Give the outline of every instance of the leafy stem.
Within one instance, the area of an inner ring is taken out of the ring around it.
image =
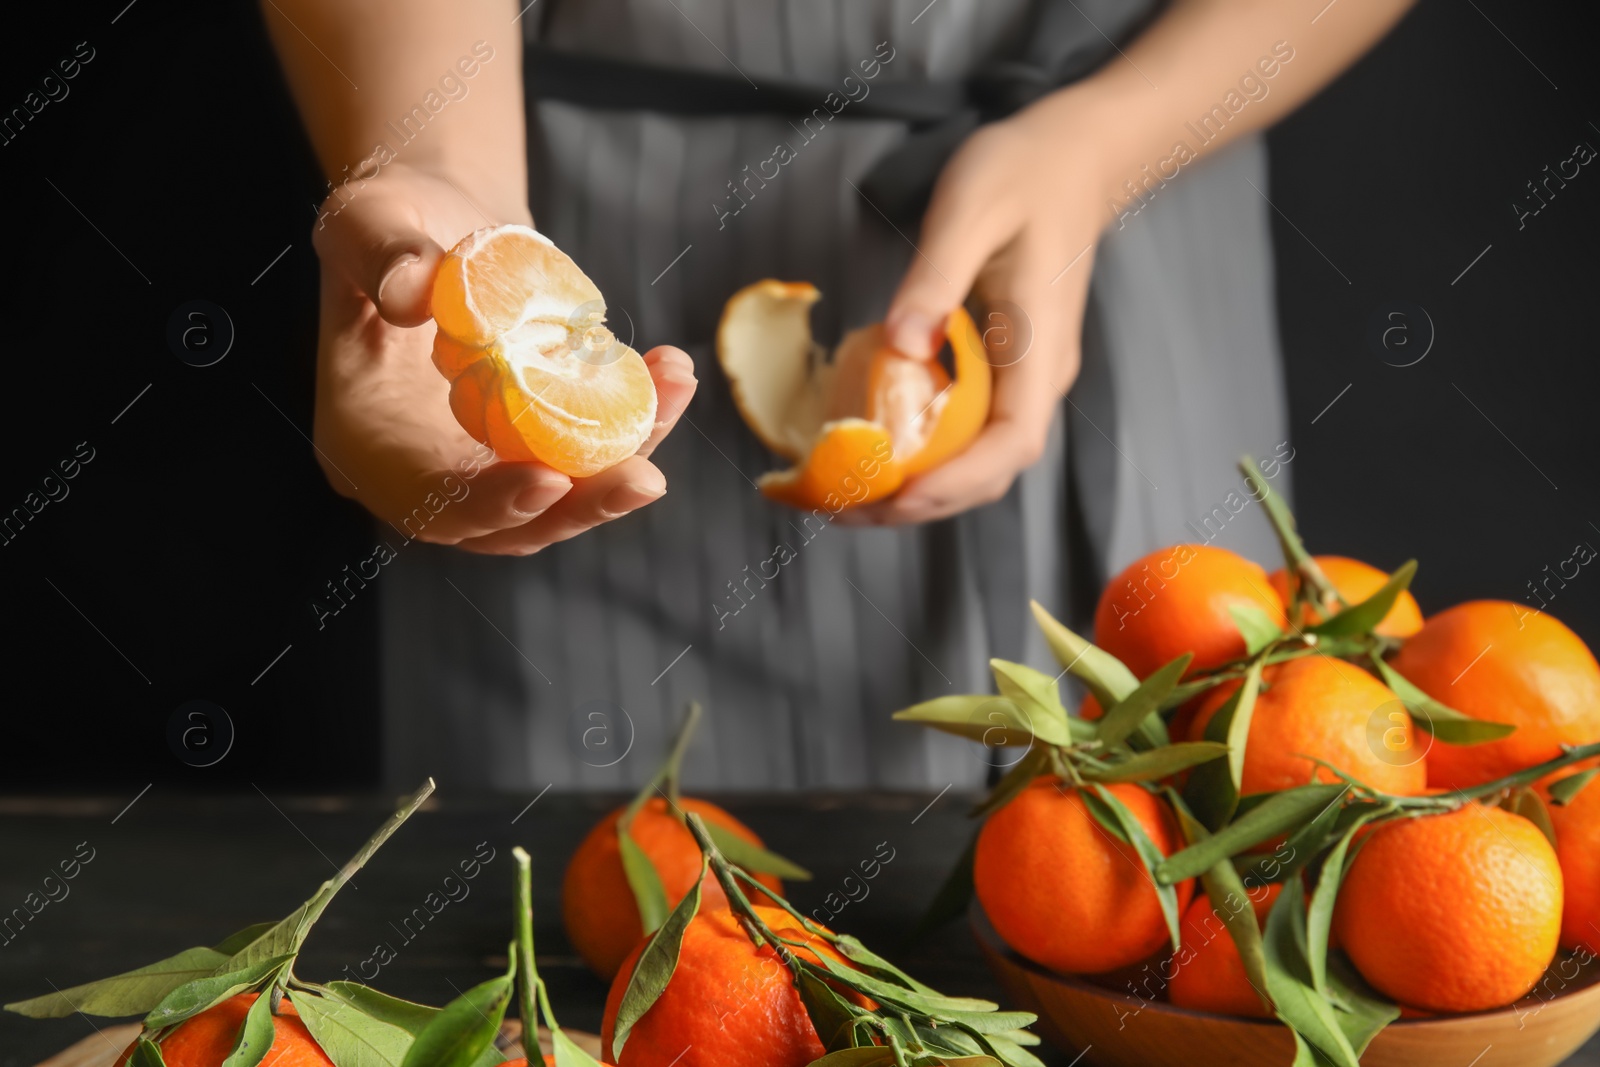
[[[1349,606],[1305,547],[1296,531],[1293,517],[1281,495],[1274,493],[1257,472],[1257,464],[1253,457],[1245,454],[1238,465],[1252,496],[1263,505],[1268,519],[1281,545],[1290,574],[1298,577],[1297,589],[1309,589],[1315,604],[1325,613],[1331,613]]]

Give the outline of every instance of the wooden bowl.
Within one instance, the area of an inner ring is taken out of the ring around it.
[[[1294,1041],[1287,1029],[1278,1023],[1196,1012],[1055,972],[1027,960],[1004,944],[975,901],[968,916],[980,948],[1017,1009],[1036,1013],[1040,1018],[1034,1029],[1054,1045],[1095,1067],[1286,1067],[1294,1061]],[[1363,1067],[1557,1067],[1600,1030],[1600,962],[1581,967],[1564,955],[1536,990],[1515,1006],[1494,1011],[1437,1018],[1399,1020],[1378,1034],[1362,1058]]]

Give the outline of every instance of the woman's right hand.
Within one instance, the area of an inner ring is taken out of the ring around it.
[[[492,554],[526,555],[639,508],[666,493],[665,476],[646,458],[691,401],[696,385],[692,360],[678,348],[661,346],[644,353],[658,393],[658,423],[638,454],[591,478],[574,479],[538,462],[502,462],[461,428],[448,408],[449,384],[431,363],[434,328],[428,311],[432,280],[445,249],[473,230],[501,222],[533,223],[525,205],[479,206],[467,197],[464,183],[395,162],[364,183],[354,179],[325,201],[312,235],[322,266],[314,441],[318,459],[332,487],[395,526],[400,535]]]

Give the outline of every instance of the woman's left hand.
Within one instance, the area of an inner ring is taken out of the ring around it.
[[[982,308],[978,324],[995,370],[991,412],[985,428],[964,451],[942,465],[911,480],[892,498],[841,513],[843,521],[870,524],[919,523],[943,518],[1001,499],[1018,475],[1042,456],[1057,408],[1078,374],[1083,316],[1097,238],[1107,222],[1108,184],[1101,161],[1103,144],[1087,111],[1056,99],[977,130],[943,169],[923,222],[920,243],[885,319],[891,344],[913,358],[933,358],[941,344],[946,317],[972,293]]]

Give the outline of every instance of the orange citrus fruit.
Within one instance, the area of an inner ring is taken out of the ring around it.
[[[1247,976],[1236,945],[1225,924],[1205,893],[1197,893],[1184,915],[1181,932],[1182,944],[1175,960],[1175,972],[1168,986],[1170,1001],[1177,1006],[1199,1011],[1247,1017],[1270,1018],[1274,1015]],[[1248,900],[1239,902],[1241,908],[1247,904],[1253,909],[1258,925],[1264,928],[1267,915],[1282,889],[1281,883],[1250,890]]]
[[[1067,973],[1102,973],[1137,962],[1159,949],[1169,936],[1155,888],[1132,846],[1112,837],[1092,816],[1079,792],[1055,777],[1040,777],[986,820],[978,836],[973,872],[975,894],[996,932],[1014,950],[1040,964]],[[1130,810],[1164,856],[1182,846],[1170,812],[1162,800],[1134,784],[1116,784],[1105,787]],[[1193,891],[1192,880],[1177,885],[1179,909],[1186,906]]]
[[[1282,602],[1272,590],[1265,569],[1227,550],[1210,546],[1181,544],[1153,552],[1129,565],[1107,584],[1100,597],[1094,620],[1095,644],[1120,659],[1137,677],[1144,678],[1185,652],[1194,652],[1190,675],[1245,655],[1246,644],[1229,610],[1231,604],[1257,608],[1282,629],[1287,623]]]
[[[937,361],[911,359],[889,346],[881,323],[848,332],[831,358],[812,338],[808,314],[821,294],[810,284],[765,280],[742,288],[726,304],[717,334],[718,358],[728,378],[735,403],[748,426],[766,446],[796,466],[764,475],[759,486],[768,498],[806,509],[822,507],[834,512],[892,495],[908,478],[937,466],[966,448],[988,418],[992,375],[981,337],[966,310],[956,309],[945,324],[953,353],[954,377]]]
[[[623,964],[611,986],[603,1016],[601,1042],[609,1061],[624,1067],[693,1067],[804,1067],[825,1053],[789,971],[770,945],[757,949],[732,912],[725,908],[701,910],[685,929],[676,966],[663,993],[631,1030],[619,1059],[612,1054],[615,1020],[643,943]],[[797,956],[817,963],[819,953],[843,963],[837,952],[802,928],[782,909],[757,904],[754,911],[769,928],[785,939],[810,943],[810,948],[793,949]],[[849,993],[857,1003],[868,1003]]]
[[[1556,833],[1556,850],[1563,875],[1566,894],[1561,933],[1561,946],[1571,949],[1582,948],[1591,953],[1600,954],[1600,780],[1592,780],[1567,806],[1550,804],[1551,817]]]
[[[563,884],[563,919],[570,941],[591,968],[603,978],[610,979],[644,934],[637,906],[623,867],[616,825],[625,808],[617,808],[600,821],[584,839],[566,867]],[[690,831],[670,809],[665,797],[650,798],[634,819],[628,832],[656,869],[670,906],[675,906],[691,888],[700,871],[701,853]],[[711,802],[683,796],[678,803],[684,812],[695,814],[753,844],[762,845],[760,838],[739,820]],[[726,906],[726,899],[717,879],[708,875],[702,887],[702,910]],[[778,893],[782,884],[771,875],[758,875],[759,882]]]
[[[1321,759],[1382,792],[1398,795],[1421,795],[1427,785],[1426,735],[1418,732],[1404,706],[1389,688],[1355,664],[1320,655],[1309,655],[1266,667],[1251,720],[1240,786],[1241,795],[1276,791],[1316,781],[1331,782],[1338,778],[1306,757]],[[1202,740],[1213,716],[1239,686],[1237,681],[1220,684],[1205,696],[1189,728],[1189,740]]]
[[[1433,698],[1471,717],[1516,725],[1515,732],[1500,740],[1474,745],[1435,744],[1429,754],[1430,783],[1449,789],[1481,784],[1561,755],[1559,745],[1600,742],[1600,665],[1582,640],[1554,617],[1511,602],[1486,600],[1463,603],[1432,616],[1392,659],[1393,667]]]
[[[1531,990],[1555,956],[1562,921],[1563,880],[1556,853],[1541,831],[1529,820],[1494,807],[1470,803],[1451,813],[1400,819],[1379,826],[1356,855],[1345,876],[1337,900],[1334,920],[1341,947],[1371,986],[1401,1003],[1436,1012],[1471,1012],[1508,1005]]]
[[[159,1043],[160,1051],[167,1067],[219,1067],[232,1051],[247,1012],[258,996],[252,993],[238,995],[183,1022]],[[333,1062],[314,1041],[304,1023],[299,1019],[291,1001],[285,997],[273,1021],[275,1033],[272,1046],[260,1062],[262,1067],[334,1067]],[[117,1061],[117,1067],[126,1063],[134,1050],[131,1046]]]
[[[1389,575],[1365,562],[1345,557],[1328,555],[1313,557],[1328,579],[1348,604],[1353,605],[1373,596],[1388,580]],[[1394,604],[1375,629],[1378,634],[1401,638],[1407,637],[1423,627],[1423,617],[1419,606],[1409,590],[1402,590]],[[1287,572],[1281,568],[1270,575],[1269,581],[1286,606],[1291,600],[1291,591]],[[1300,625],[1307,626],[1323,621],[1323,614],[1308,603],[1303,605]]]
[[[547,238],[526,226],[507,225],[479,230],[463,239],[444,257],[433,284],[432,311],[437,327],[434,364],[451,382],[450,407],[463,428],[506,460],[538,460],[573,477],[592,476],[637,452],[654,428],[657,393],[644,359],[605,328],[605,301],[591,280]]]

